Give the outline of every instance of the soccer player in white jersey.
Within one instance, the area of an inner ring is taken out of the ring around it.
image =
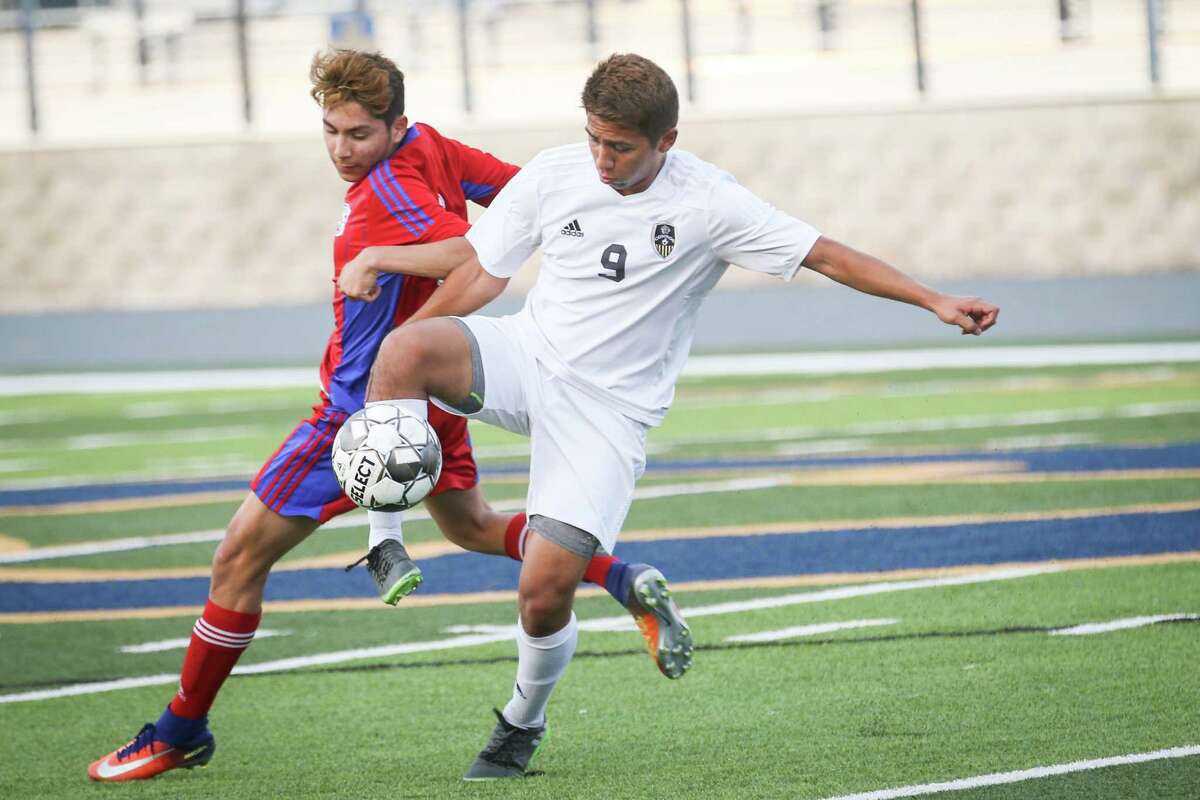
[[[587,141],[541,152],[510,181],[464,238],[397,249],[385,270],[418,273],[438,264],[455,263],[443,285],[424,307],[385,340],[373,368],[368,400],[392,402],[412,413],[424,415],[427,401],[531,437],[528,540],[519,583],[519,661],[511,699],[499,716],[491,739],[464,777],[471,780],[522,776],[545,733],[545,705],[574,652],[577,637],[573,603],[575,589],[593,552],[612,552],[644,464],[646,432],[664,418],[688,352],[699,305],[730,264],[789,280],[804,266],[860,291],[920,306],[967,334],[980,334],[995,323],[999,308],[980,299],[945,295],[922,285],[885,263],[823,236],[811,226],[768,205],[716,167],[676,148],[677,90],[663,69],[637,55],[614,55],[598,65],[583,89]],[[539,247],[544,252],[540,275],[521,312],[499,319],[469,315],[499,294],[521,265]],[[673,603],[651,584],[639,587],[648,606],[665,608],[655,621],[665,629],[686,628]],[[680,675],[690,664],[690,645],[660,656],[660,668]]]

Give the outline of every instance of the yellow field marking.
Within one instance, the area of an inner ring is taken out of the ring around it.
[[[796,486],[846,485],[851,486],[884,485],[942,482],[952,480],[990,478],[994,476],[1022,472],[1026,469],[1024,462],[1015,461],[954,461],[883,465],[871,465],[830,470],[810,471],[806,470],[793,473],[789,484]]]
[[[152,580],[156,579],[210,577],[212,567],[205,565],[196,567],[113,569],[17,567],[0,567],[0,582],[28,582],[39,583],[113,581],[122,580]],[[344,567],[359,560],[364,553],[365,548],[290,560],[276,564],[272,569],[272,573],[315,569]],[[446,540],[405,545],[412,559],[421,559],[466,552],[462,549]]]
[[[632,531],[625,532],[620,536],[622,542],[635,542],[790,534],[857,529],[891,530],[993,523],[1082,519],[1121,514],[1153,514],[1200,510],[1200,501],[1177,502],[1041,511],[936,516],[795,521]],[[207,565],[202,567],[142,568],[121,570],[74,568],[0,567],[0,582],[49,583],[208,577],[211,571]],[[274,572],[343,567],[358,560],[363,550],[352,550],[285,561],[273,567]],[[409,554],[416,560],[466,552],[447,540],[408,544]]]
[[[1192,479],[1200,478],[1200,468],[1149,468],[1129,470],[1073,471],[1051,472],[1023,472],[988,476],[978,479],[968,476],[957,478],[952,477],[938,482],[952,484],[996,484],[1019,483],[1105,481]]]
[[[10,552],[30,549],[30,545],[28,541],[15,537],[7,536],[0,533],[0,552]]]
[[[1028,568],[1055,567],[1061,570],[1080,570],[1200,562],[1200,550],[1157,554],[1025,562],[896,570],[864,573],[852,572],[794,576],[781,576],[672,583],[673,592],[701,592],[735,589],[764,589],[835,585],[851,585],[901,580],[944,577]],[[22,612],[0,613],[0,624],[37,624],[67,622],[193,617],[202,614],[203,605],[53,612]],[[328,611],[367,610],[383,610],[383,604],[376,598],[343,598],[339,599],[265,602],[264,614]],[[398,608],[515,602],[516,591],[492,591],[478,593],[417,595],[404,598]],[[580,597],[596,597],[607,593],[598,587],[581,587],[576,594]]]

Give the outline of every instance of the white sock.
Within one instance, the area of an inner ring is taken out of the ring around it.
[[[428,420],[428,401],[420,399],[395,399],[393,400],[383,400],[366,402],[364,406],[369,407],[380,405],[388,405],[396,407],[412,415],[424,420]]]
[[[383,541],[391,539],[403,544],[402,521],[403,512],[391,512],[368,510],[368,517],[370,528],[368,550],[372,549]]]
[[[545,725],[545,709],[554,688],[564,672],[576,649],[578,629],[574,612],[564,629],[545,637],[528,636],[518,620],[518,669],[512,697],[503,710],[503,716],[511,724],[525,728],[536,728]]]
[[[402,512],[367,511],[370,526],[368,551],[387,539],[393,539],[403,544],[402,524]],[[368,401],[366,407],[381,405],[391,405],[422,419],[427,419],[429,403],[425,400],[411,399]]]

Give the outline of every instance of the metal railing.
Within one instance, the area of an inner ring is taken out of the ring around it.
[[[554,118],[577,108],[577,90],[593,61],[611,51],[643,51],[676,75],[689,110],[705,113],[752,113],[827,107],[900,105],[928,100],[949,100],[1200,90],[1200,3],[1177,0],[385,0],[78,0],[43,9],[37,0],[5,0],[0,7],[0,101],[9,111],[0,116],[0,143],[297,132],[312,126],[305,94],[307,59],[327,44],[381,49],[395,58],[417,89],[409,94],[442,119],[509,123]]]

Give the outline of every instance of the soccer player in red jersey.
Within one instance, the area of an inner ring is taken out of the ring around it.
[[[266,578],[274,563],[330,518],[356,507],[341,491],[331,469],[330,452],[335,434],[349,415],[363,407],[371,365],[384,337],[421,307],[437,288],[439,275],[404,275],[387,272],[387,247],[460,238],[468,229],[466,201],[487,205],[519,168],[446,137],[424,123],[410,124],[404,113],[403,75],[390,60],[378,54],[341,50],[316,55],[311,68],[312,95],[322,107],[326,147],[339,177],[350,183],[334,242],[334,327],[320,368],[322,393],[312,415],[295,429],[252,481],[251,491],[234,516],[215,555],[208,603],[194,627],[182,670],[179,690],[157,722],[145,725],[133,740],[90,765],[88,777],[101,782],[151,778],[173,768],[205,766],[216,748],[206,717],[214,699],[259,626]],[[498,514],[482,497],[465,419],[430,406],[428,416],[442,443],[444,464],[440,480],[424,503],[446,538],[468,550],[522,559],[526,514]],[[421,574],[403,547],[399,513],[369,512],[371,531],[366,562],[385,602],[392,604],[421,584]],[[634,579],[654,569],[598,554],[584,579],[607,588],[638,619],[647,615],[632,590]]]

